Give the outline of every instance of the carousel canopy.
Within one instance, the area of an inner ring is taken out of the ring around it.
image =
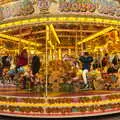
[[[66,49],[72,49],[74,50],[76,45],[76,41],[78,43],[77,45],[80,51],[81,51],[81,44],[82,44],[84,48],[82,49],[93,50],[96,48],[103,48],[103,46],[111,47],[113,48],[109,51],[119,49],[119,38],[120,34],[119,30],[120,28],[115,26],[104,25],[96,24],[81,24],[75,23],[71,24],[71,23],[64,24],[60,23],[57,23],[55,24],[48,25],[49,29],[50,33],[49,31],[48,49],[56,49],[61,48],[65,50]],[[12,29],[8,29],[8,31],[1,31],[0,35],[1,41],[1,43],[5,46],[7,41],[12,44],[13,42],[13,46],[11,45],[12,48],[17,48],[17,44],[18,46],[20,41],[24,47],[28,46],[28,48],[31,47],[39,49],[41,51],[45,52],[46,40],[46,25],[32,25],[30,26],[17,27]]]

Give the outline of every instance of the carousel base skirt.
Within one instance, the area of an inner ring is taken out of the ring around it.
[[[52,93],[48,93],[48,97],[45,96],[45,94],[38,93],[32,92],[28,90],[24,90],[17,88],[13,85],[14,86],[5,85],[7,86],[0,86],[0,115],[13,116],[19,117],[46,118],[56,118],[75,117],[79,117],[94,116],[111,114],[120,112],[120,90],[105,90],[107,91],[99,90],[81,90],[80,92],[76,93],[55,93],[57,92]]]

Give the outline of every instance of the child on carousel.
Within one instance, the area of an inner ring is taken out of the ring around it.
[[[88,82],[87,79],[87,75],[90,69],[92,61],[93,61],[93,57],[89,55],[89,53],[88,52],[84,52],[82,56],[80,56],[79,60],[80,60],[82,64],[82,68],[83,72],[82,74],[84,82],[84,88],[89,88]]]

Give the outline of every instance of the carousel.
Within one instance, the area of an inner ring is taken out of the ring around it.
[[[119,0],[1,0],[0,3],[0,76],[0,115],[22,117],[45,118],[56,118],[79,117],[93,116],[106,115],[120,112],[120,39],[120,5]],[[88,71],[84,74],[84,69],[86,72],[86,66]],[[87,57],[90,61],[86,61]]]

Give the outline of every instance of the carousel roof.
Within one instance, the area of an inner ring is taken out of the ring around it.
[[[75,49],[76,43],[76,42],[80,43],[82,41],[86,40],[86,38],[88,38],[97,34],[98,34],[98,36],[87,41],[83,42],[83,45],[84,49],[93,50],[96,48],[103,48],[104,45],[108,45],[110,47],[115,47],[109,50],[113,50],[117,46],[118,49],[119,47],[119,39],[118,39],[120,35],[119,28],[117,30],[107,25],[91,24],[87,24],[69,23],[55,23],[57,24],[53,24],[54,29],[60,41],[60,44],[58,44],[54,35],[51,31],[50,34],[50,39],[53,46],[54,44],[55,48],[69,49]],[[4,42],[5,47],[7,47],[9,49],[17,49],[19,46],[19,39],[21,42],[21,39],[25,41],[22,42],[22,46],[30,48],[29,47],[31,46],[40,50],[41,51],[45,51],[46,39],[46,26],[44,25],[32,25],[30,26],[20,27],[12,29],[10,29],[6,32],[1,32],[0,35],[3,44]],[[1,34],[3,34],[8,35],[10,40],[7,39],[7,37],[1,36]],[[32,43],[37,43],[40,45],[39,47],[35,45],[35,46],[30,43],[34,42]],[[52,46],[48,44],[48,48],[54,49],[51,47]],[[78,45],[79,49],[80,51],[81,49],[81,44]],[[18,37],[18,41],[13,40]],[[29,41],[29,43],[25,44],[25,42],[26,41]],[[103,32],[107,29],[109,30],[107,32]],[[12,37],[16,37],[12,39],[11,39]],[[99,33],[103,33],[101,34],[99,35]],[[112,42],[107,42],[110,41]],[[114,42],[114,46],[113,44]],[[10,48],[11,47],[13,48]]]

